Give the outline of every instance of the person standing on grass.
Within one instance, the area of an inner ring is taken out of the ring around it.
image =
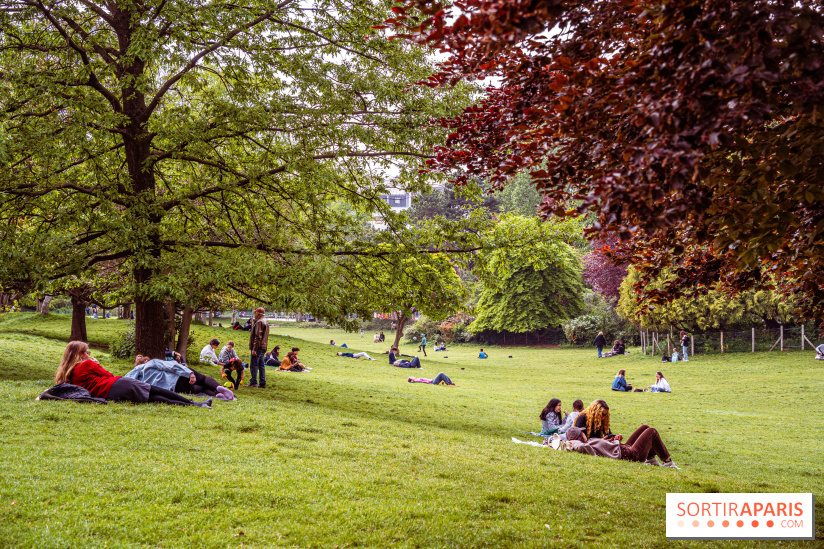
[[[426,348],[427,342],[426,336],[423,332],[421,335],[421,342],[418,350],[423,352],[424,355],[427,356],[426,352]]]
[[[360,328],[360,337],[363,338],[364,338],[364,332],[363,328]]]
[[[262,306],[255,310],[254,322],[250,334],[249,348],[251,352],[251,359],[250,363],[251,377],[248,387],[258,387],[262,389],[266,387],[266,381],[265,366],[263,361],[268,346],[269,326],[268,321],[264,318],[265,310]]]
[[[606,345],[606,340],[604,335],[602,331],[597,335],[592,344],[596,346],[598,354],[598,358],[602,358],[602,353],[603,349]]]
[[[680,341],[682,348],[682,361],[688,361],[687,349],[690,343],[690,338],[689,334],[685,331],[680,331]]]
[[[194,406],[210,408],[211,399],[201,403],[197,403],[176,393],[147,383],[123,376],[115,376],[101,367],[99,363],[92,357],[87,343],[79,341],[73,341],[68,344],[54,378],[55,384],[66,383],[86,388],[92,396],[110,401],[125,401],[137,403],[161,403],[175,405]]]
[[[586,454],[610,458],[644,463],[650,465],[661,466],[677,469],[681,469],[672,462],[670,455],[657,430],[644,424],[639,427],[627,440],[625,444],[621,444],[620,440],[610,441],[603,439],[587,437],[585,433],[579,427],[571,427],[566,434],[567,440],[564,444],[568,450]],[[662,459],[664,463],[659,463],[656,456]]]

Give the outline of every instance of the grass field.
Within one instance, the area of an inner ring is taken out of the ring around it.
[[[665,366],[638,353],[604,360],[594,360],[594,351],[486,347],[492,359],[478,360],[476,346],[455,347],[422,359],[426,378],[444,370],[456,383],[455,388],[406,383],[410,371],[389,367],[384,346],[338,330],[310,329],[287,324],[271,328],[270,345],[301,346],[301,360],[315,370],[305,374],[269,372],[267,390],[241,389],[238,402],[217,402],[213,410],[120,404],[99,405],[37,401],[34,397],[49,387],[70,330],[68,316],[0,315],[0,420],[4,433],[0,456],[0,547],[584,547],[818,546],[819,541],[673,542],[665,538],[664,511],[666,492],[811,492],[823,500],[824,371],[810,352],[731,354]],[[568,410],[573,399],[605,398],[611,406],[613,432],[629,433],[642,422],[658,428],[681,471],[676,471],[513,444],[510,439],[539,440],[524,433],[541,428],[537,415],[551,397],[560,397]],[[615,393],[608,390],[616,369],[626,368],[628,381],[647,386],[660,366],[673,387],[673,394]],[[247,334],[226,329],[196,327],[198,349],[210,338],[235,339],[244,360]],[[89,320],[89,339],[103,345],[126,324],[112,320]],[[371,353],[377,362],[336,357],[328,339]],[[94,349],[102,365],[117,375],[127,372],[131,366]],[[824,508],[817,502],[816,537],[824,536]],[[409,344],[403,353],[416,354]]]

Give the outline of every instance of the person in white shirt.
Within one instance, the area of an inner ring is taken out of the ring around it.
[[[214,338],[201,350],[199,361],[202,363],[206,363],[214,365],[223,365],[219,360],[214,350],[219,346],[220,342],[218,339]]]
[[[661,371],[657,371],[656,374],[656,383],[648,388],[651,392],[663,392],[670,393],[671,389],[669,383],[664,377]]]

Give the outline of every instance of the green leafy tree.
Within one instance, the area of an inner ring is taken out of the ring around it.
[[[564,323],[563,330],[569,342],[579,344],[592,342],[599,332],[603,332],[608,341],[623,338],[634,328],[631,322],[619,316],[615,308],[600,294],[596,292],[587,292],[583,297],[585,310],[583,314]]]
[[[476,319],[470,326],[470,330],[477,333],[486,330],[521,333],[558,326],[583,311],[582,296],[584,292],[578,253],[565,241],[580,231],[577,222],[547,223],[535,218],[510,215],[503,217],[487,236],[491,248],[479,254],[478,275],[485,285],[476,309]]]
[[[662,329],[667,329],[672,326],[679,330],[694,332],[742,327],[760,326],[773,327],[796,320],[793,302],[776,291],[766,290],[751,290],[731,296],[716,290],[710,290],[703,294],[693,297],[684,297],[662,305],[647,306],[645,310],[640,310],[635,296],[641,286],[641,277],[632,267],[621,285],[617,311],[624,318],[638,323],[643,327]],[[660,286],[661,282],[655,282],[656,286]]]
[[[346,318],[347,306],[331,304],[336,291],[313,292],[322,281],[336,280],[338,264],[332,258],[373,253],[373,243],[362,238],[358,216],[385,215],[395,240],[386,255],[402,247],[404,229],[380,198],[390,184],[415,192],[428,188],[428,176],[420,172],[420,161],[444,135],[427,124],[430,119],[450,115],[468,102],[468,87],[448,91],[407,86],[429,74],[434,67],[423,50],[385,39],[371,26],[387,16],[389,4],[361,1],[319,0],[311,2],[256,0],[240,3],[195,3],[185,0],[31,2],[11,0],[0,4],[0,219],[13,225],[32,218],[38,229],[61,239],[64,245],[37,249],[56,252],[54,264],[47,263],[49,277],[80,275],[101,263],[121,260],[126,292],[135,300],[135,343],[137,351],[155,357],[163,355],[163,309],[168,298],[184,291],[190,266],[199,262],[214,278],[216,292],[227,286],[272,301],[312,304],[331,318]],[[344,202],[357,217],[332,206]]]

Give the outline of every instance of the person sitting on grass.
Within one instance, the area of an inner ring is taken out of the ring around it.
[[[680,358],[678,353],[677,350],[673,350],[673,352],[671,356],[671,362],[673,363],[678,362]]]
[[[283,371],[302,372],[310,371],[312,369],[306,367],[298,360],[297,355],[299,348],[293,347],[291,351],[287,353],[287,354],[282,361],[279,369]]]
[[[86,388],[93,397],[101,398],[111,401],[126,401],[136,403],[154,402],[174,405],[195,406],[211,408],[211,399],[201,403],[197,403],[174,392],[127,377],[114,375],[102,368],[98,362],[92,358],[87,343],[79,341],[73,341],[68,344],[64,352],[63,357],[55,375],[55,384],[66,383]]]
[[[385,336],[384,332],[381,331],[379,335],[379,342],[384,342],[385,340]]]
[[[137,355],[134,364],[134,368],[124,376],[158,387],[172,391],[179,394],[204,394],[224,400],[235,400],[233,393],[228,388],[220,386],[217,381],[175,361],[165,361]]]
[[[416,355],[412,361],[400,360],[396,356],[399,352],[398,346],[393,346],[389,353],[389,362],[391,366],[399,367],[404,368],[422,368],[418,357]]]
[[[358,359],[363,357],[371,361],[376,360],[369,356],[366,352],[353,353],[345,352],[338,352],[336,356],[339,356]]]
[[[624,392],[628,391],[632,391],[632,386],[626,382],[625,375],[625,370],[621,368],[618,372],[615,377],[611,387],[613,391],[620,391]]]
[[[373,341],[374,343],[378,343],[380,342],[380,338],[378,332],[375,332],[374,334]]]
[[[602,358],[608,358],[613,356],[625,354],[625,347],[622,341],[618,340],[615,340],[614,344],[610,352],[606,353]]]
[[[605,401],[601,399],[597,399],[591,403],[588,407],[579,414],[575,421],[574,426],[582,429],[588,438],[604,438],[610,440],[614,438],[621,441],[622,435],[614,435],[610,429],[610,414],[609,407]]]
[[[276,345],[271,352],[265,354],[264,361],[264,366],[280,367],[281,363],[279,356],[280,347]]]
[[[647,389],[652,392],[662,392],[671,393],[671,389],[669,383],[664,377],[661,371],[657,371],[655,375],[656,380],[655,384],[648,387]]]
[[[542,428],[541,435],[550,435],[560,431],[564,424],[564,420],[561,413],[562,403],[560,399],[556,398],[552,398],[547,405],[541,412],[539,416]]]
[[[824,360],[824,344],[820,344],[816,349],[816,355],[815,359],[818,360]]]
[[[564,424],[559,431],[559,433],[564,433],[575,424],[575,421],[579,415],[583,410],[583,400],[577,399],[572,404],[573,408],[573,412],[567,415],[565,419]]]
[[[215,350],[219,346],[220,342],[217,338],[214,338],[201,350],[199,360],[202,363],[221,366],[223,365],[219,360],[218,356],[216,355]]]
[[[447,351],[447,349],[444,342],[440,342],[438,343],[437,343],[434,349],[437,352]]]
[[[436,385],[442,385],[453,386],[455,385],[448,376],[447,376],[442,372],[432,379],[424,378],[419,378],[409,377],[408,380],[409,383],[424,383]]]
[[[487,359],[488,357],[488,356],[481,347],[479,355],[480,360],[481,359]]]
[[[252,319],[250,318],[248,319],[247,319],[244,325],[241,325],[237,320],[231,327],[235,330],[247,331],[251,331],[252,327]]]
[[[567,432],[565,445],[568,450],[586,454],[616,459],[638,462],[653,465],[679,469],[672,461],[670,455],[657,430],[646,425],[641,425],[627,440],[623,445],[619,439],[614,441],[587,437],[583,430],[577,427],[570,428]],[[656,456],[662,459],[663,463],[659,463]]]

